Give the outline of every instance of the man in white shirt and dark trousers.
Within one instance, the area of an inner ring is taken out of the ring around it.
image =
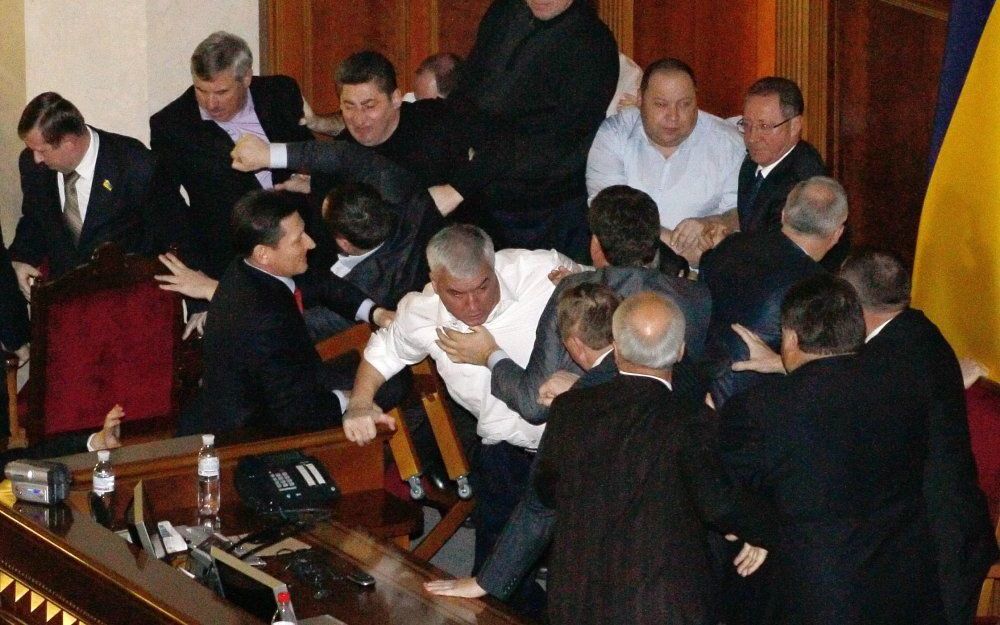
[[[409,294],[400,301],[394,324],[374,335],[366,348],[344,420],[345,433],[350,440],[362,444],[375,438],[377,423],[395,428],[393,420],[376,407],[372,397],[385,380],[406,366],[431,356],[453,399],[477,418],[477,433],[483,442],[473,463],[473,487],[477,497],[473,518],[476,526],[476,569],[490,551],[493,543],[523,493],[534,452],[545,426],[531,425],[490,393],[491,374],[488,368],[452,362],[439,344],[455,332],[465,333],[481,327],[488,329],[501,349],[501,357],[510,357],[522,366],[526,365],[533,346],[538,320],[554,289],[547,273],[559,267],[578,268],[568,257],[551,250],[507,249],[494,254],[492,239],[476,226],[454,225],[441,231],[430,240],[427,253],[431,282],[422,292]]]

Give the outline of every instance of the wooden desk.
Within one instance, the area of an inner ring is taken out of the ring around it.
[[[86,499],[94,453],[64,458],[76,478],[68,505],[49,508],[18,503],[13,510],[0,506],[0,622],[39,624],[92,625],[204,623],[208,624],[259,623],[254,617],[229,604],[164,562],[152,559],[91,520]],[[300,618],[328,612],[349,625],[388,624],[411,625],[508,625],[522,623],[498,602],[437,597],[422,592],[421,583],[446,575],[386,540],[411,526],[405,511],[413,507],[381,492],[382,466],[381,445],[354,446],[339,429],[274,439],[219,440],[223,480],[223,532],[242,528],[225,526],[247,512],[239,508],[232,481],[232,467],[241,455],[300,448],[324,461],[345,494],[334,514],[339,520],[320,525],[300,537],[317,548],[328,549],[376,577],[375,589],[365,591],[344,583],[323,605],[308,597],[308,587],[290,583]],[[194,513],[196,452],[201,443],[195,436],[125,448],[113,453],[119,493],[126,493],[141,478],[153,502],[157,518],[183,522]],[[377,537],[360,527],[372,521],[383,537]],[[129,498],[120,496],[116,506],[120,513]]]

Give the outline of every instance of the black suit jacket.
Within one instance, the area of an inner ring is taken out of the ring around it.
[[[3,239],[2,231],[0,231],[0,347],[12,351],[18,349],[30,340],[30,330],[27,309],[27,303],[20,290]],[[7,433],[9,426],[7,419],[8,413],[8,396],[5,383],[0,390],[0,414],[5,418],[0,426],[0,434]]]
[[[658,380],[621,374],[606,384],[565,393],[554,401],[535,484],[542,502],[555,508],[557,528],[551,552],[549,582],[549,613],[552,623],[715,624],[711,574],[706,545],[707,522],[724,532],[732,531],[756,544],[774,544],[773,526],[764,510],[748,504],[725,478],[715,448],[716,415],[707,409],[697,414]]]
[[[736,479],[766,497],[777,507],[782,522],[781,543],[770,553],[772,611],[762,622],[796,624],[857,624],[937,623],[941,615],[921,488],[927,445],[927,423],[895,412],[883,399],[880,384],[871,381],[861,359],[845,354],[808,362],[787,375],[771,379],[731,398],[721,410],[723,461]]]
[[[937,555],[939,581],[949,625],[961,625],[971,622],[983,579],[991,564],[1000,558],[984,495],[977,486],[976,467],[971,449],[961,372],[953,351],[935,325],[918,310],[906,309],[890,321],[864,348],[861,357],[867,369],[867,378],[880,385],[884,406],[900,419],[911,418],[928,424],[929,448],[924,468],[923,494]]]
[[[193,86],[150,118],[151,148],[160,160],[172,188],[184,187],[190,200],[190,219],[195,239],[203,255],[200,260],[203,270],[217,278],[233,258],[229,227],[231,211],[236,202],[249,191],[261,189],[261,185],[253,173],[238,172],[231,167],[230,153],[235,145],[228,134],[212,120],[201,120]],[[303,113],[302,95],[294,79],[286,76],[253,76],[249,89],[259,121],[271,142],[303,141],[312,139],[311,133],[298,123]],[[304,197],[300,211],[311,233],[317,227],[316,211],[308,208]],[[277,170],[272,172],[274,184],[286,181],[292,171]]]
[[[705,371],[716,407],[721,407],[730,396],[758,382],[766,376],[750,372],[733,372],[730,367],[733,362],[744,360],[749,356],[745,344],[731,328],[732,323],[740,323],[759,335],[776,352],[780,342],[780,307],[786,293],[796,282],[822,271],[822,267],[780,231],[765,231],[755,234],[735,233],[722,241],[717,247],[705,252],[700,264],[700,279],[707,284],[712,300],[712,315],[707,334]]]
[[[563,279],[553,293],[540,318],[532,351],[527,367],[523,368],[510,359],[503,360],[494,367],[491,378],[491,393],[532,424],[546,421],[548,410],[536,402],[539,387],[555,371],[563,369],[576,373],[582,373],[567,352],[558,333],[556,311],[559,296],[565,290],[581,283],[602,283],[607,285],[623,298],[642,291],[652,291],[665,296],[677,304],[684,314],[686,322],[685,335],[687,350],[682,369],[690,362],[697,362],[704,355],[705,337],[712,305],[707,289],[701,284],[682,278],[665,275],[654,269],[627,267],[607,267],[599,270],[582,272]]]
[[[422,289],[429,279],[425,250],[427,241],[444,225],[441,216],[418,176],[378,152],[347,141],[290,143],[287,147],[288,165],[294,169],[346,178],[372,186],[383,198],[395,214],[396,222],[391,233],[381,247],[352,269],[344,278],[369,294],[377,303],[393,309],[404,294]],[[324,279],[332,263],[336,261],[336,254],[325,254],[309,261],[314,268],[309,275],[309,281]]]
[[[225,273],[210,306],[205,335],[203,389],[206,431],[223,432],[246,426],[257,426],[272,429],[287,429],[339,424],[341,412],[337,399],[331,392],[336,387],[319,359],[291,291],[279,280],[247,265],[243,259],[235,259]],[[330,307],[347,318],[352,318],[363,295],[351,294],[349,284],[345,293],[333,292],[345,286],[343,282],[330,280],[325,283],[331,291],[323,296]]]
[[[19,161],[20,176],[23,195],[22,213],[10,251],[14,259],[36,266],[48,261],[49,276],[55,278],[78,265],[88,262],[98,245],[109,241],[117,244],[127,253],[153,254],[165,251],[174,244],[186,249],[188,243],[180,196],[165,187],[151,152],[136,139],[93,128],[100,140],[86,215],[78,243],[74,242],[64,220],[59,195],[57,172],[35,162],[30,151],[22,151]]]
[[[532,569],[551,541],[555,522],[555,512],[540,501],[534,481],[538,466],[537,459],[532,463],[528,486],[523,497],[507,521],[488,558],[476,575],[477,583],[490,594],[505,601],[514,591],[520,582]],[[609,353],[602,362],[588,371],[574,384],[573,389],[589,388],[611,381],[618,373],[613,353]],[[543,433],[539,446],[540,451],[545,444],[547,434]]]
[[[797,183],[817,175],[827,175],[827,170],[817,150],[806,141],[800,141],[791,151],[769,174],[764,180],[752,205],[749,204],[749,196],[754,184],[758,164],[747,155],[742,164],[739,174],[737,208],[740,230],[747,233],[753,233],[781,228],[781,213],[789,192]]]

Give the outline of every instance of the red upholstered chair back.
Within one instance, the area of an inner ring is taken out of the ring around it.
[[[181,299],[175,294],[159,289],[152,276],[165,270],[157,261],[123,253],[114,245],[108,243],[97,250],[91,263],[77,268],[54,281],[36,286],[32,292],[32,324],[31,373],[29,383],[29,413],[23,423],[29,445],[56,434],[101,428],[104,416],[114,404],[122,404],[126,413],[124,429],[130,432],[130,424],[145,421],[149,427],[169,428],[176,420],[179,403],[180,378],[176,375],[182,334]]]
[[[978,470],[980,486],[987,497],[992,520],[996,521],[1000,513],[1000,385],[981,379],[966,391],[967,409],[971,443]]]

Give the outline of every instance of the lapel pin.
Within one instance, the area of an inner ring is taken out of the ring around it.
[[[112,186],[109,180],[105,179],[103,182],[102,186],[109,192],[113,190]]]

